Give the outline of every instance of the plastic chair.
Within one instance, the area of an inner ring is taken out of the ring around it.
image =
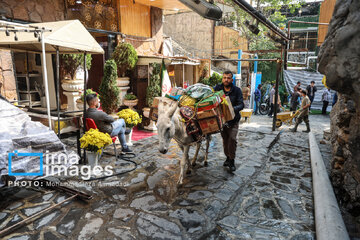
[[[95,129],[97,129],[97,127],[94,120],[91,118],[86,118],[86,127],[87,131],[92,128]],[[115,142],[117,138],[117,136],[111,137],[112,139],[112,140],[114,148],[114,150],[116,158],[117,158],[118,155],[117,154],[116,146]]]

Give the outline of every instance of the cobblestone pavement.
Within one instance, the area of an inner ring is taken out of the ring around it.
[[[94,199],[88,202],[76,200],[68,202],[4,237],[4,239],[133,239],[315,239],[315,234],[312,193],[311,171],[309,158],[308,135],[300,132],[293,134],[285,128],[278,143],[268,152],[267,148],[278,132],[271,132],[271,120],[262,116],[254,116],[249,124],[241,124],[238,136],[238,146],[236,162],[237,170],[232,175],[222,166],[224,159],[220,134],[214,135],[210,148],[208,168],[203,166],[203,150],[200,154],[200,161],[190,175],[186,176],[183,187],[176,187],[179,172],[178,161],[182,153],[173,141],[168,154],[163,155],[158,152],[156,136],[135,142],[134,148],[136,155],[135,160],[139,165],[136,171],[117,177],[112,177],[101,181],[81,182],[75,188],[92,195]],[[62,193],[45,189],[26,188],[11,188],[0,191],[0,230],[46,208],[62,201],[68,196]],[[110,146],[101,159],[101,165],[112,164],[118,172],[131,168],[131,164],[119,160],[115,161]],[[319,137],[322,127],[329,125],[325,123],[313,128]],[[77,183],[75,179],[61,179],[62,182]],[[71,148],[75,146],[72,139],[66,141]],[[194,153],[192,149],[190,156]]]

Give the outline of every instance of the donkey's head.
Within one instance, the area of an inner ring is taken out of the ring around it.
[[[177,108],[177,103],[176,101],[172,101],[164,100],[163,99],[159,101],[158,110],[158,119],[157,124],[159,143],[159,150],[162,154],[166,154],[168,150],[171,139],[174,137],[175,133],[175,125],[173,119],[174,114]]]

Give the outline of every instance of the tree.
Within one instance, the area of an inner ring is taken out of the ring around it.
[[[105,62],[104,71],[104,76],[103,76],[101,84],[100,83],[99,90],[102,109],[109,114],[118,110],[119,104],[119,96],[120,90],[117,86],[117,66],[114,60],[110,59],[112,60],[108,60]]]

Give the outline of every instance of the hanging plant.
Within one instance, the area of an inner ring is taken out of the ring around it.
[[[84,54],[62,54],[61,57],[61,65],[65,72],[66,73],[64,74],[69,76],[71,80],[74,80],[76,72],[77,69],[84,64]],[[88,71],[91,67],[91,61],[92,59],[91,54],[86,54],[86,67]]]
[[[134,47],[130,43],[120,42],[116,47],[113,53],[112,57],[115,61],[118,68],[118,76],[121,77],[125,77],[125,75],[127,71],[131,71],[135,67],[138,60],[138,56],[136,51]]]
[[[150,79],[149,84],[147,88],[146,98],[146,102],[148,106],[152,106],[153,102],[153,99],[156,97],[161,96],[161,79],[160,75],[161,69],[161,64],[157,63],[151,63],[150,66],[151,69],[152,67],[152,72],[150,76]]]
[[[119,106],[119,96],[120,90],[117,86],[117,76],[116,71],[117,73],[117,68],[116,64],[114,60],[110,59],[105,62],[104,71],[104,75],[102,79],[102,81],[99,87],[100,99],[102,105],[102,109],[107,113],[109,114],[118,110]]]

